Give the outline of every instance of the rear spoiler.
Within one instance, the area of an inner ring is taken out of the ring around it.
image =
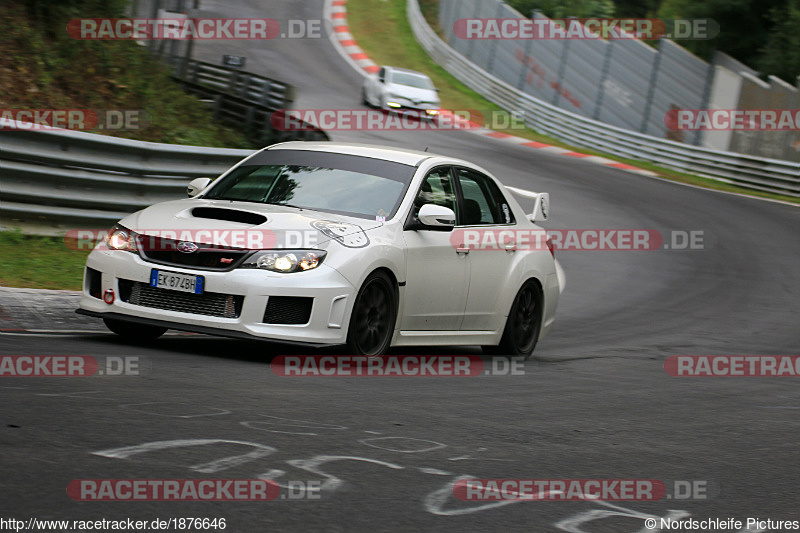
[[[549,193],[537,193],[514,187],[506,186],[505,188],[517,195],[526,198],[533,199],[534,203],[532,211],[528,216],[528,219],[532,222],[537,222],[549,220],[550,208],[550,200]]]

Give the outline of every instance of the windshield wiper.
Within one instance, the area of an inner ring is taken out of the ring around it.
[[[299,206],[291,204],[285,203],[265,202],[268,205],[273,205],[290,207],[303,210],[304,209],[308,209],[307,207]]]

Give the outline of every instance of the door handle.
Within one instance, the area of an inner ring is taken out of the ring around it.
[[[461,244],[456,247],[456,250],[457,254],[465,254],[463,255],[469,254],[470,250],[469,248],[464,246],[464,244]]]
[[[504,243],[503,248],[508,252],[515,252],[516,250],[516,243],[514,242]]]

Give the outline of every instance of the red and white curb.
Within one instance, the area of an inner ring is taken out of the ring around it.
[[[346,0],[327,0],[324,9],[324,17],[332,23],[331,42],[343,58],[358,72],[366,77],[378,71],[380,67],[368,57],[366,53],[357,45],[347,23]],[[578,152],[496,131],[480,127],[475,127],[464,130],[487,137],[500,140],[550,153],[583,159],[584,161],[624,170],[634,173],[652,177],[657,177],[656,173],[602,157]]]
[[[339,52],[357,71],[366,76],[378,71],[380,67],[370,59],[356,43],[352,35],[349,31],[346,15],[346,0],[328,0],[325,5],[325,17],[332,23],[333,29],[331,40]]]

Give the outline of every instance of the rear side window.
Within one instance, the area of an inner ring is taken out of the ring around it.
[[[458,224],[463,225],[508,224],[514,223],[514,219],[509,206],[495,182],[487,176],[474,170],[463,168],[456,168],[458,182],[460,186],[463,200],[463,209]]]

